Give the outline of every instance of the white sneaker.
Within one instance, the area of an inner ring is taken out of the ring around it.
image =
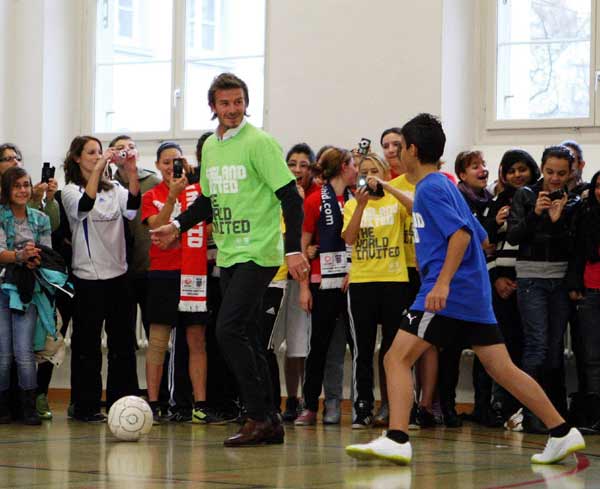
[[[378,459],[388,461],[400,465],[406,465],[410,463],[412,456],[412,448],[410,442],[402,443],[397,443],[386,436],[385,430],[382,436],[366,444],[356,444],[347,446],[345,450],[348,455],[356,459],[363,460],[367,460]]]
[[[536,454],[531,457],[531,462],[538,464],[551,464],[558,463],[572,453],[585,449],[586,445],[581,433],[575,428],[571,428],[568,434],[563,437],[550,437],[542,454]]]

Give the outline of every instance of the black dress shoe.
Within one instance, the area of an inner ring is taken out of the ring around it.
[[[224,441],[224,445],[228,447],[236,447],[255,446],[270,443],[278,443],[277,434],[274,429],[273,424],[269,418],[263,421],[258,421],[248,417],[238,432]],[[281,426],[281,432],[284,430]]]

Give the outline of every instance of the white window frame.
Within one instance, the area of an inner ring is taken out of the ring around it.
[[[592,0],[591,15],[592,22],[590,35],[591,39],[590,46],[590,85],[589,89],[590,105],[590,116],[583,118],[522,119],[498,120],[496,107],[497,95],[497,0],[487,0],[482,3],[482,23],[483,27],[481,40],[483,48],[485,73],[483,86],[484,92],[482,99],[482,108],[485,118],[485,130],[556,128],[573,128],[592,127],[600,125],[600,96],[596,97],[596,89],[600,79],[600,61],[599,56],[600,50],[596,49],[598,27],[600,20],[596,0]]]
[[[219,21],[221,14],[222,0],[214,0],[214,5],[215,18],[212,22],[206,21],[202,18],[202,12],[195,11],[194,19],[195,29],[201,33],[206,25],[213,27],[214,40],[213,38],[214,48],[212,49],[205,49],[202,45],[193,47],[194,52],[200,54],[209,55],[219,49],[220,30],[221,26]],[[202,0],[203,2],[207,0]]]
[[[171,129],[167,131],[129,131],[128,134],[137,141],[184,140],[196,139],[202,133],[209,130],[214,130],[214,126],[200,129],[184,130],[185,63],[186,21],[186,0],[173,0],[173,33],[180,33],[174,36],[172,48],[171,97]],[[100,132],[94,131],[95,112],[95,94],[96,42],[97,0],[85,0],[83,11],[83,32],[88,34],[84,37],[82,85],[81,96],[80,126],[84,133],[93,134],[101,140],[109,141],[123,132]],[[268,103],[267,96],[267,73],[269,0],[265,0],[265,21],[263,82],[264,86],[263,127],[267,126]],[[221,1],[217,0],[217,6],[221,9]],[[215,13],[219,15],[220,10]]]
[[[139,14],[139,0],[132,0],[132,7],[127,9],[121,7],[120,2],[122,0],[118,0],[115,13],[115,24],[116,36],[119,42],[125,45],[135,45],[137,39],[139,39],[139,29],[137,25],[137,17]],[[120,17],[119,15],[121,10],[130,11],[132,19],[131,17],[132,26],[131,24],[132,34],[130,37],[120,35]]]

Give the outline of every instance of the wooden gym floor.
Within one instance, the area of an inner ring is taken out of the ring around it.
[[[285,445],[226,450],[222,444],[224,438],[238,429],[238,425],[218,426],[203,426],[187,424],[172,424],[153,427],[149,436],[137,443],[119,442],[113,438],[105,424],[86,424],[66,419],[66,403],[52,402],[55,419],[38,428],[15,424],[0,426],[0,488],[87,489],[196,488],[247,489],[270,488],[333,488],[418,489],[547,487],[556,489],[600,487],[600,437],[587,437],[587,450],[560,465],[547,467],[529,465],[529,457],[544,445],[546,437],[505,432],[499,429],[486,429],[469,424],[458,430],[438,428],[410,432],[415,454],[410,467],[400,467],[378,462],[358,462],[346,456],[343,449],[349,443],[366,441],[378,435],[378,430],[358,431],[350,429],[350,415],[344,415],[342,426],[286,427]]]

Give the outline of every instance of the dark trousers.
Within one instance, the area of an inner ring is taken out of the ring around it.
[[[311,284],[311,289],[313,300],[311,332],[310,337],[310,349],[305,365],[305,377],[303,390],[306,409],[317,412],[318,408],[318,401],[322,388],[325,366],[329,347],[336,324],[336,320],[343,312],[347,305],[346,294],[339,289],[320,289],[318,284]]]
[[[263,298],[267,288],[277,271],[277,267],[262,267],[251,261],[237,264],[230,267],[222,268],[220,282],[222,294],[222,303],[217,319],[216,336],[226,360],[236,379],[249,417],[256,420],[264,420],[267,415],[272,412],[273,400],[272,387],[265,348],[261,340],[261,330],[259,324]]]
[[[165,360],[159,393],[159,401],[163,406],[167,404],[172,412],[180,412],[191,411],[194,402],[193,389],[189,375],[189,350],[187,342],[186,332],[184,327],[176,327],[172,330],[171,337],[172,347],[170,352],[165,355]]]
[[[209,312],[209,318],[206,331],[206,341],[208,372],[207,373],[207,400],[211,406],[220,411],[233,414],[237,413],[239,393],[236,380],[230,368],[228,367],[221,349],[217,341],[216,334],[217,317],[221,306],[222,299],[220,285],[220,279],[209,275],[208,279],[207,294],[207,304]]]
[[[266,351],[266,356],[271,380],[273,397],[273,408],[276,412],[280,412],[281,399],[280,376],[279,368],[276,355],[273,349],[269,349],[269,344],[277,314],[279,310],[283,296],[284,289],[275,287],[268,287],[264,297],[261,318],[261,341]]]
[[[76,293],[74,301],[73,326],[71,341],[72,354],[71,361],[71,394],[77,416],[91,414],[99,411],[102,391],[101,369],[102,365],[101,334],[103,322],[108,340],[107,409],[122,396],[138,394],[135,349],[135,318],[131,313],[132,294],[126,275],[107,280],[83,280],[76,277],[74,283]]]
[[[578,307],[579,326],[581,335],[586,340],[582,343],[581,358],[581,364],[586,388],[588,393],[600,394],[600,324],[598,319],[600,316],[600,292],[592,291],[587,290],[584,298]]]
[[[516,292],[506,299],[500,297],[494,288],[492,288],[492,299],[494,311],[499,326],[505,341],[505,344],[512,361],[519,367],[521,363],[523,347],[523,327],[521,321],[521,317],[518,306]],[[492,394],[494,401],[498,401],[502,406],[502,411],[505,416],[514,414],[519,407],[518,401],[507,391],[494,381]]]
[[[373,391],[374,377],[374,353],[378,324],[382,325],[382,341],[380,355],[384,355],[391,345],[397,332],[409,299],[407,282],[374,282],[350,284],[348,296],[348,300],[350,307],[350,329],[354,337],[353,383],[355,406],[360,402],[366,402],[368,408],[372,411],[374,399]]]

